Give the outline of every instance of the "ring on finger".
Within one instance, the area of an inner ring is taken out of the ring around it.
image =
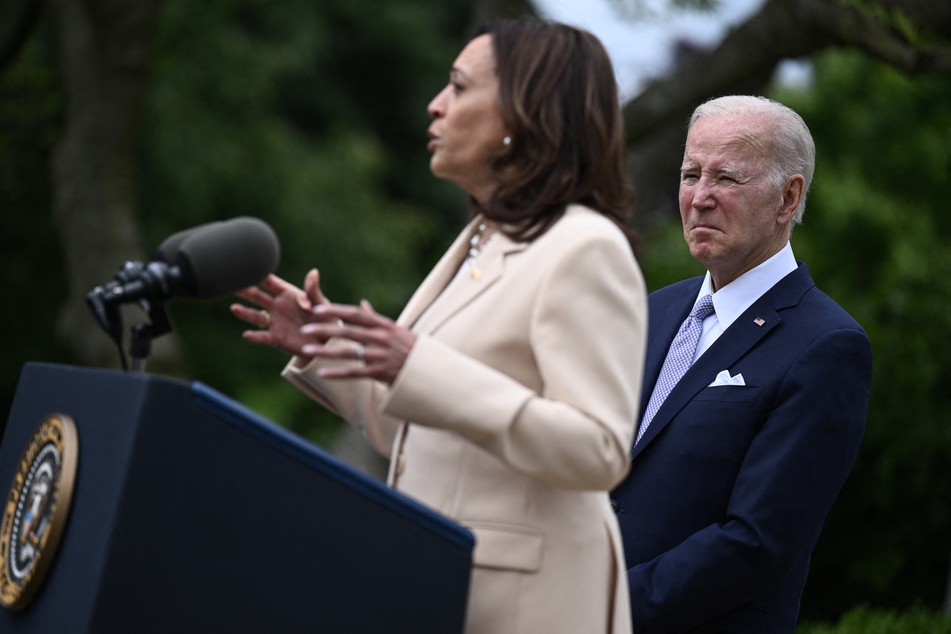
[[[261,312],[264,318],[264,322],[261,328],[265,330],[269,328],[271,321],[271,316],[269,312],[265,310]]]
[[[356,357],[359,362],[364,363],[365,361],[365,346],[361,343],[356,343],[356,347],[355,349],[356,353]]]

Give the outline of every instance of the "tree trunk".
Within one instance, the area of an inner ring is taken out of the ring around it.
[[[109,281],[125,260],[141,260],[143,251],[137,215],[137,159],[144,100],[148,85],[153,42],[161,1],[157,0],[120,1],[114,0],[56,0],[53,6],[60,69],[66,100],[64,134],[54,150],[52,169],[54,219],[63,247],[70,293],[59,320],[57,337],[83,363],[101,366],[116,366],[117,355],[114,345],[98,328],[85,302],[85,294],[99,284]],[[174,344],[161,342],[155,351],[164,356]]]

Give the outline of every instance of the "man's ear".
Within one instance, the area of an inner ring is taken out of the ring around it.
[[[777,217],[777,221],[781,224],[789,224],[794,216],[804,194],[805,180],[802,175],[797,174],[790,177],[787,181],[782,193],[782,200]]]

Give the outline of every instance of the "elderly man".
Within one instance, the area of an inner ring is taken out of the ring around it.
[[[855,459],[864,428],[872,368],[871,346],[861,326],[814,284],[805,264],[795,261],[790,242],[791,227],[801,220],[815,162],[814,142],[803,120],[788,107],[760,97],[734,96],[714,99],[698,107],[690,120],[681,174],[679,199],[685,240],[693,257],[704,265],[708,273],[658,290],[649,297],[650,322],[640,425],[628,477],[612,494],[623,534],[635,632],[793,633],[811,554],[826,516]]]

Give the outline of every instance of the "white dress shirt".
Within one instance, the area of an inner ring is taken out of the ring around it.
[[[694,356],[694,361],[715,342],[718,337],[746,310],[757,300],[783,278],[798,268],[790,243],[787,241],[786,245],[769,259],[743,274],[714,293],[711,275],[707,271],[697,299],[712,293],[714,312],[704,320],[702,332]]]

